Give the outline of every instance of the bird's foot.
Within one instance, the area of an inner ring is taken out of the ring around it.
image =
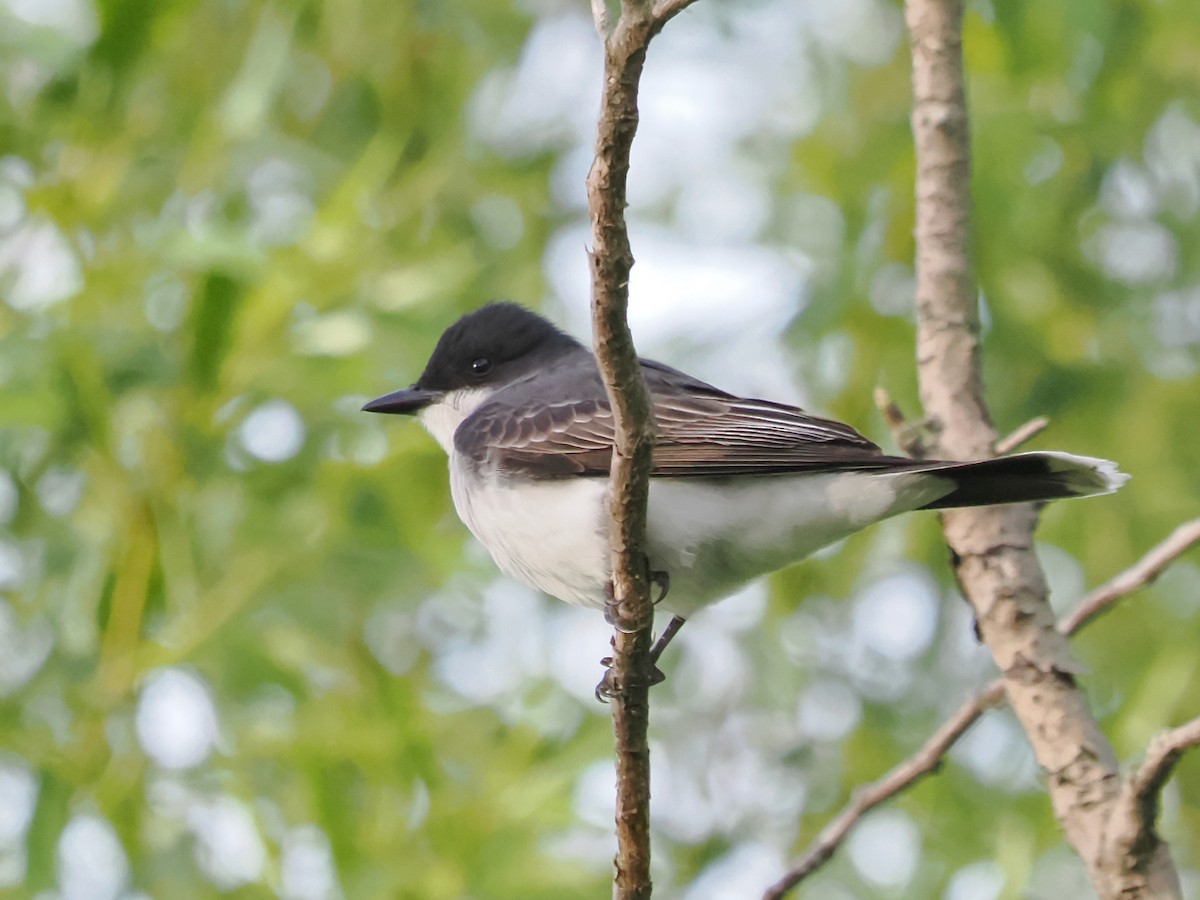
[[[650,651],[650,659],[652,664],[656,664],[667,646],[685,623],[685,618],[674,615],[662,633],[655,642]]]
[[[611,626],[616,625],[616,614],[615,610],[616,602],[613,583],[610,579],[604,586],[604,600],[603,613],[606,623]]]
[[[651,570],[649,574],[649,583],[660,590],[658,596],[652,600],[652,605],[657,606],[667,596],[670,585],[670,577],[668,572],[664,570]],[[616,600],[613,584],[610,580],[604,587],[605,599],[603,611],[606,623],[610,625],[617,625]]]
[[[602,703],[606,703],[616,697],[622,692],[620,684],[614,675],[613,662],[613,657],[605,657],[600,662],[605,669],[604,675],[595,688],[595,695],[597,700]],[[651,687],[664,681],[666,676],[656,665],[652,665],[648,685]]]
[[[651,668],[649,675],[648,687],[665,681],[665,674],[657,667],[657,662],[663,651],[671,639],[683,624],[684,620],[676,615],[655,642],[649,653]],[[614,675],[612,656],[601,659],[601,664],[605,669],[604,675],[596,687],[595,696],[599,702],[608,702],[621,692],[621,686]],[[658,596],[652,601],[656,606],[667,596],[670,584],[669,572],[659,570],[649,572],[649,582],[660,590]],[[616,625],[615,597],[612,583],[606,584],[604,613],[606,622],[611,625]]]

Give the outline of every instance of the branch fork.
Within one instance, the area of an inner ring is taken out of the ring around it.
[[[793,868],[764,894],[765,900],[778,900],[831,858],[858,822],[868,813],[939,769],[948,751],[985,712],[1004,703],[1004,678],[996,678],[965,703],[931,735],[922,747],[875,782],[859,787],[846,807],[820,832]],[[1146,858],[1146,850],[1159,840],[1154,830],[1160,793],[1175,765],[1187,750],[1200,746],[1200,718],[1155,737],[1143,762],[1121,782],[1117,801],[1109,814],[1100,859],[1116,861],[1116,867],[1135,879]],[[1059,621],[1058,630],[1068,638],[1131,594],[1152,583],[1173,561],[1200,544],[1200,518],[1179,526],[1167,538],[1147,552],[1131,566],[1087,595],[1076,609]],[[1167,888],[1149,896],[1173,896]],[[1090,806],[1087,797],[1081,797],[1081,806]]]

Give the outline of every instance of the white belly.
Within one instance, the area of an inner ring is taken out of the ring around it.
[[[949,482],[926,474],[880,474],[846,473],[727,479],[654,479],[651,485],[647,530],[651,569],[668,573],[671,588],[661,608],[686,617],[700,607],[722,598],[752,579],[788,565],[880,519],[924,505],[948,492]],[[502,570],[528,585],[576,605],[603,608],[610,570],[606,478],[570,478],[542,482],[483,480],[451,464],[452,495],[459,515]]]
[[[648,517],[648,546],[652,567],[670,573],[670,592],[662,607],[685,617],[698,608],[728,596],[749,581],[802,560],[818,550],[884,518],[919,507],[949,492],[949,482],[926,475],[849,473],[773,476],[718,482],[700,479],[656,479],[652,484]]]
[[[516,488],[513,481],[481,479],[451,463],[451,491],[456,511],[477,539],[486,547],[501,570],[528,585],[574,605],[603,608],[609,572],[606,505],[607,479],[575,478],[541,482],[521,481]]]

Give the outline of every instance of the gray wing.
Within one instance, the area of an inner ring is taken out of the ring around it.
[[[763,400],[736,397],[661,364],[643,360],[643,372],[650,391],[657,432],[651,474],[662,477],[718,477],[736,475],[762,475],[834,469],[888,468],[912,462],[883,455],[880,449],[848,425],[807,414],[799,408]],[[565,382],[572,400],[539,399],[527,384],[504,391],[465,420],[454,435],[458,452],[480,463],[497,465],[503,472],[537,479],[608,475],[614,439],[612,412],[595,369],[572,373]]]

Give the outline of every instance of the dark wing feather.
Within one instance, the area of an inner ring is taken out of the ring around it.
[[[647,361],[643,365],[658,430],[651,474],[664,477],[721,477],[735,475],[766,475],[817,470],[890,468],[910,461],[884,456],[878,447],[847,425],[807,414],[799,408],[768,401],[735,397],[668,367]],[[507,473],[535,478],[608,475],[613,445],[613,415],[597,376],[577,378],[570,393],[590,395],[588,399],[557,402],[537,399],[530,390],[515,390],[482,406],[460,426],[455,436],[456,450],[482,464],[495,464]]]

